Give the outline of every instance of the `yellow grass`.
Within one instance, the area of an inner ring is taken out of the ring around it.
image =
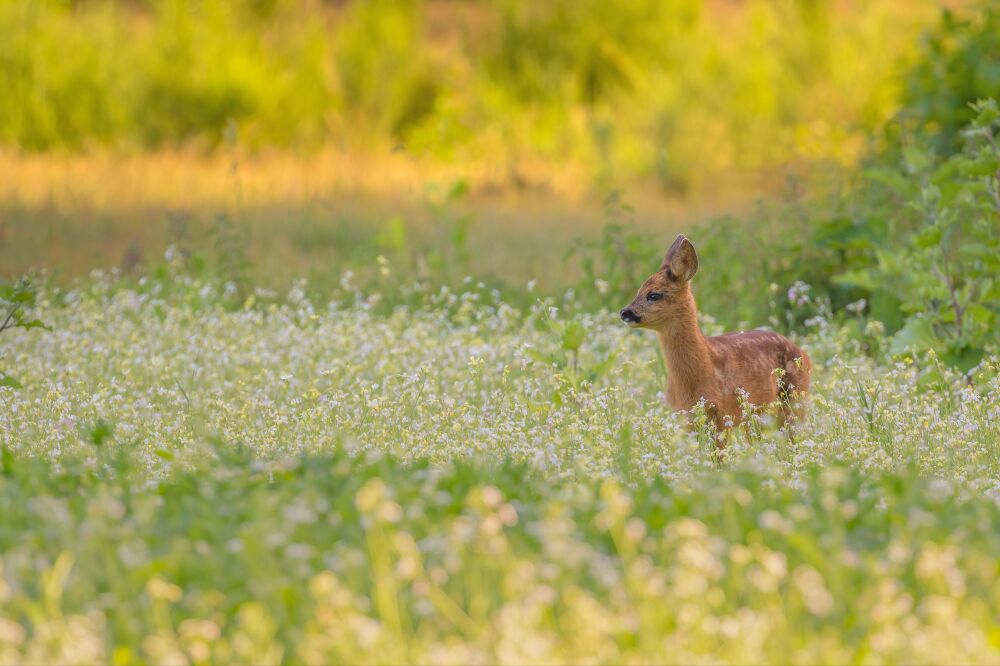
[[[345,256],[356,258],[357,244],[369,243],[393,219],[402,221],[410,248],[449,244],[448,216],[471,215],[468,244],[478,273],[516,280],[538,278],[541,286],[565,276],[564,252],[576,238],[595,236],[606,221],[602,200],[608,192],[592,190],[578,168],[526,163],[515,175],[498,172],[488,164],[445,165],[423,162],[404,154],[385,151],[354,157],[330,150],[310,155],[271,153],[252,157],[174,152],[150,154],[30,155],[0,154],[0,274],[10,276],[30,271],[46,271],[62,282],[97,268],[124,267],[158,261],[170,243],[194,250],[211,249],[218,217],[223,214],[246,239],[246,254],[256,278],[267,282],[338,270]],[[744,209],[757,191],[736,179],[720,181],[720,192],[679,198],[639,184],[622,189],[624,197],[635,209],[634,224],[667,235],[713,215]],[[434,209],[449,188],[460,179],[468,184],[468,194],[450,205],[446,216]]]

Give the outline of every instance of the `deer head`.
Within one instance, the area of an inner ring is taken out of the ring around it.
[[[682,233],[675,240],[668,250],[659,270],[651,275],[640,287],[636,296],[630,304],[620,312],[621,319],[632,328],[636,327],[656,330],[661,329],[683,314],[691,311],[693,305],[689,284],[698,269],[698,259],[694,246]]]

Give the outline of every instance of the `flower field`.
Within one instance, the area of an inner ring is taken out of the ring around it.
[[[722,461],[711,455],[711,433],[666,410],[662,397],[664,374],[653,337],[629,330],[611,312],[579,310],[571,294],[523,309],[472,283],[466,293],[431,292],[419,306],[398,306],[385,313],[348,288],[318,303],[300,283],[281,298],[261,290],[237,304],[211,284],[177,272],[166,279],[95,276],[70,290],[43,289],[33,311],[53,329],[4,332],[2,354],[23,387],[0,387],[0,662],[323,663],[779,662],[994,663],[1000,658],[1000,378],[997,358],[986,358],[966,377],[927,354],[891,357],[876,325],[862,337],[816,313],[799,339],[816,363],[809,417],[789,438],[762,417],[735,435]]]
[[[0,0],[0,294],[0,664],[1000,664],[1000,4],[994,1],[694,0]],[[803,410],[748,403],[793,397],[809,386]],[[773,331],[704,342],[696,329],[710,336],[764,327]]]

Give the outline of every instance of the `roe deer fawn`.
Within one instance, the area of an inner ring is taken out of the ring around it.
[[[666,401],[673,410],[689,410],[702,400],[720,436],[717,442],[721,447],[728,438],[729,429],[742,421],[739,388],[747,393],[747,400],[755,406],[763,406],[780,400],[780,416],[783,423],[788,421],[793,400],[803,397],[808,391],[812,364],[808,355],[785,337],[770,331],[756,330],[706,337],[698,326],[696,305],[689,284],[698,269],[698,259],[694,246],[684,235],[679,235],[667,252],[661,268],[644,282],[633,301],[620,312],[621,319],[630,326],[654,330],[657,334],[668,372]]]

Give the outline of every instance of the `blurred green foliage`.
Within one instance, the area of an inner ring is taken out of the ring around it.
[[[913,39],[932,14],[898,2],[844,11],[829,0],[753,0],[737,7],[715,7],[703,0],[604,2],[497,0],[473,4],[425,0],[381,0],[329,3],[288,0],[171,0],[115,1],[3,0],[0,5],[0,72],[6,91],[0,99],[0,145],[34,151],[109,146],[144,149],[194,144],[210,148],[220,145],[227,124],[235,120],[248,147],[313,147],[330,144],[368,151],[404,144],[414,152],[448,160],[486,156],[515,173],[523,160],[571,160],[588,167],[599,185],[639,175],[653,178],[668,188],[683,188],[693,180],[729,168],[758,168],[797,159],[853,159],[865,134],[892,113],[896,98],[887,77],[912,50]]]
[[[112,443],[56,465],[39,456],[6,456],[0,489],[7,631],[0,642],[8,659],[27,653],[48,660],[153,662],[182,657],[198,662],[242,660],[267,663],[424,662],[431,655],[479,654],[503,661],[529,636],[543,645],[548,659],[575,662],[598,653],[628,660],[666,661],[677,644],[689,654],[720,656],[726,661],[783,662],[823,654],[854,662],[872,654],[904,662],[915,657],[912,642],[876,640],[902,616],[910,632],[969,638],[963,655],[990,659],[986,638],[997,609],[998,507],[980,494],[954,492],[950,484],[905,470],[874,473],[840,466],[809,470],[793,488],[756,470],[716,471],[679,485],[663,478],[625,488],[612,480],[586,483],[544,478],[525,465],[438,465],[332,453],[263,461],[234,445],[207,446],[196,469],[178,468],[154,482],[132,446]],[[755,622],[735,623],[734,638],[703,630],[700,618],[749,617]],[[886,620],[887,598],[900,600]],[[530,625],[510,621],[527,615]]]
[[[1000,320],[1000,152],[997,142],[1000,114],[995,100],[989,99],[970,105],[975,117],[963,133],[966,149],[937,161],[929,150],[913,145],[907,151],[902,174],[899,168],[872,169],[870,177],[881,179],[896,198],[906,200],[906,206],[890,217],[888,229],[900,234],[874,251],[874,265],[836,276],[843,283],[857,285],[885,304],[896,300],[907,318],[893,345],[895,351],[935,349],[951,364],[967,369],[979,363],[987,346],[998,342],[997,325]]]
[[[958,14],[953,11],[944,11],[939,25],[924,36],[918,63],[909,73],[903,97],[902,122],[931,136],[931,145],[938,154],[949,154],[961,151],[965,143],[961,132],[976,115],[968,103],[984,97],[1000,97],[1000,8],[987,2],[979,11]]]

